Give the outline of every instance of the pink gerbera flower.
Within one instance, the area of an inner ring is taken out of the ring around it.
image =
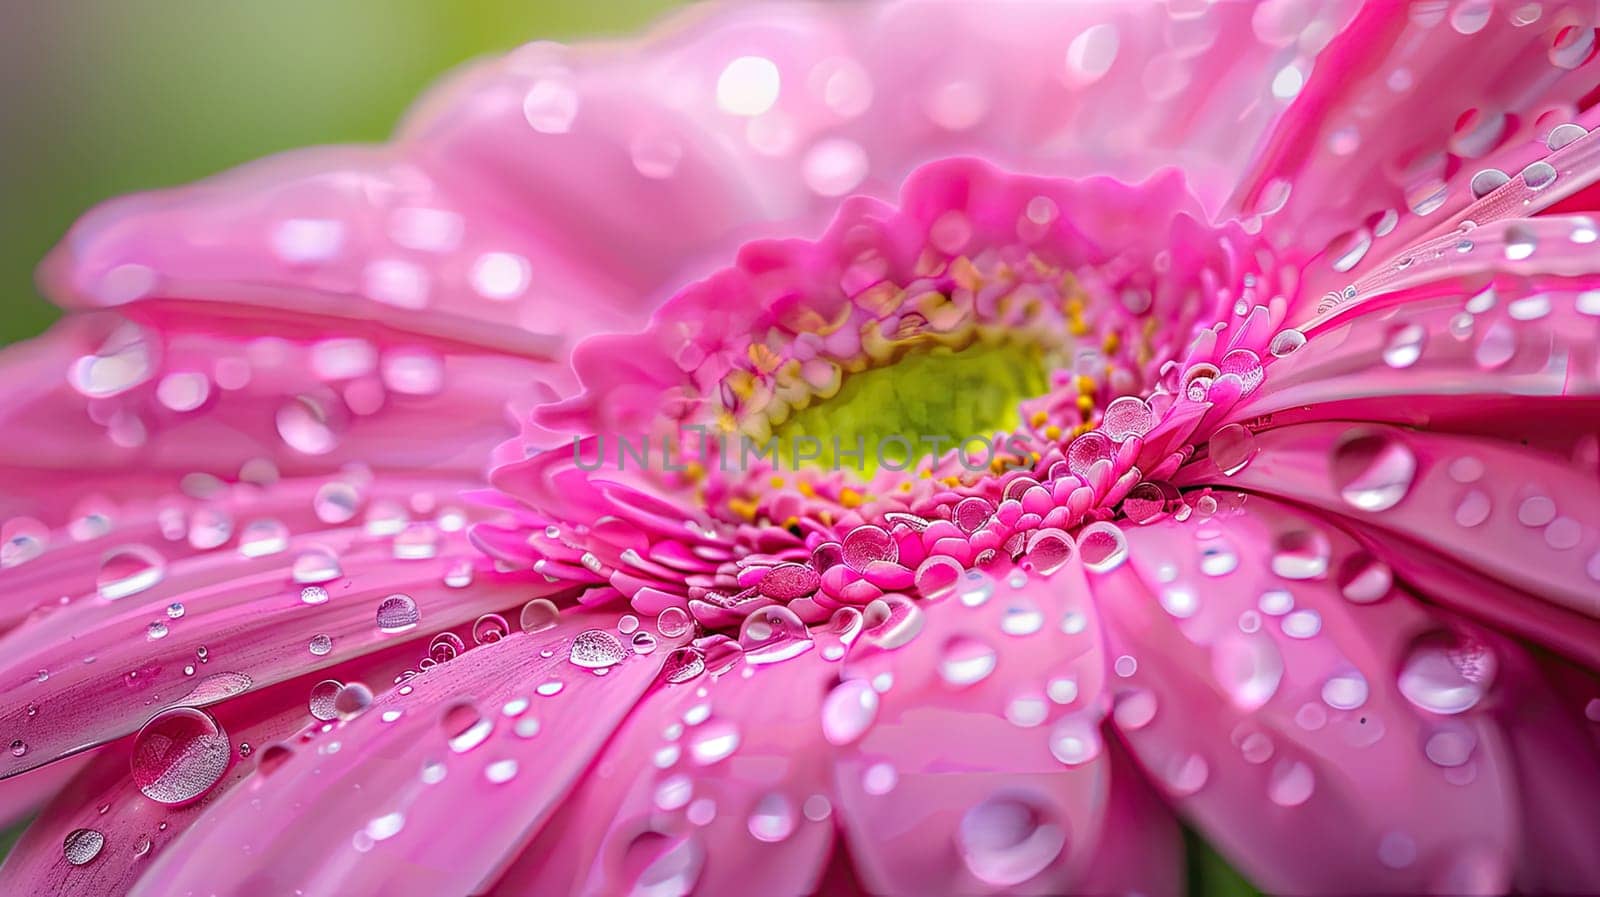
[[[468,70],[421,103],[390,146],[293,153],[190,188],[110,203],[81,222],[44,266],[44,285],[72,313],[43,338],[5,351],[0,670],[0,810],[12,819],[52,795],[0,873],[8,893],[206,895],[1177,893],[1184,883],[1180,817],[1271,893],[1591,893],[1600,888],[1600,278],[1594,8],[1582,2],[1271,3],[769,5],[701,10],[637,45],[534,45]]]

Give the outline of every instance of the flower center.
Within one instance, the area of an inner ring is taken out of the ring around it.
[[[967,441],[990,438],[998,431],[1013,432],[1020,423],[1019,402],[1044,392],[1059,354],[1038,344],[999,336],[957,351],[937,345],[923,352],[911,352],[892,364],[849,376],[834,396],[796,412],[772,430],[780,445],[789,447],[815,440],[816,456],[808,462],[823,470],[850,469],[867,476],[879,468],[906,469],[925,457],[937,457]]]

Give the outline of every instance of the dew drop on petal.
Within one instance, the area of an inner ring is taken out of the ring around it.
[[[157,713],[135,736],[130,763],[133,782],[145,796],[159,803],[171,805],[185,804],[202,796],[219,781],[231,762],[232,750],[228,737],[210,714],[192,707],[172,707]]]
[[[1245,468],[1258,451],[1254,435],[1241,424],[1231,423],[1220,428],[1211,436],[1207,447],[1210,458],[1220,472],[1227,476],[1232,476]]]
[[[1086,569],[1095,573],[1106,573],[1116,569],[1128,559],[1128,549],[1126,538],[1120,529],[1110,522],[1101,521],[1091,524],[1079,532],[1078,549]]]
[[[832,745],[841,746],[852,743],[864,735],[875,719],[879,704],[878,694],[866,680],[853,679],[845,681],[834,687],[824,699],[821,710],[821,720],[824,736]]]
[[[98,857],[104,846],[105,840],[104,834],[94,829],[78,828],[69,833],[64,840],[63,857],[70,865],[81,866],[89,863]]]
[[[683,608],[673,606],[663,609],[657,616],[656,627],[659,634],[666,638],[676,638],[686,635],[692,627],[692,622],[689,615]]]
[[[1310,767],[1301,761],[1282,760],[1276,765],[1270,775],[1268,785],[1268,797],[1274,803],[1283,807],[1296,807],[1309,800],[1315,789],[1315,778]]]
[[[385,598],[380,602],[376,611],[376,626],[384,633],[397,633],[406,631],[416,626],[420,619],[420,613],[414,600],[406,594],[396,593]]]
[[[340,688],[334,697],[333,710],[340,719],[350,719],[365,711],[373,702],[374,696],[370,688],[361,683],[351,683]]]
[[[759,665],[780,662],[810,650],[815,645],[805,625],[794,612],[781,605],[774,605],[753,611],[741,624],[739,639],[747,663]]]
[[[582,632],[574,637],[569,652],[569,660],[573,665],[588,669],[607,669],[623,661],[627,656],[627,651],[617,637],[610,632],[600,629],[591,629]]]
[[[1271,560],[1271,567],[1274,573],[1283,578],[1291,580],[1308,580],[1322,578],[1326,573],[1331,554],[1331,545],[1325,534],[1316,529],[1296,529],[1280,533],[1275,540]]]
[[[1410,490],[1417,466],[1415,455],[1409,447],[1397,437],[1386,433],[1354,431],[1345,436],[1334,449],[1331,466],[1334,484],[1345,501],[1354,508],[1371,512],[1387,510],[1398,504]]]
[[[1077,766],[1087,763],[1100,755],[1102,748],[1102,742],[1098,727],[1095,723],[1079,715],[1064,717],[1057,722],[1049,734],[1048,744],[1052,755],[1060,762],[1068,766]]]
[[[558,624],[560,613],[556,605],[548,599],[538,598],[526,603],[521,610],[519,620],[521,629],[528,633],[539,633],[553,628]]]
[[[986,679],[996,668],[998,657],[996,650],[984,641],[970,636],[957,635],[951,637],[944,645],[939,664],[939,672],[942,679],[951,686],[962,687],[973,685]]]
[[[1410,367],[1418,361],[1425,345],[1427,332],[1422,325],[1413,323],[1396,326],[1389,331],[1382,354],[1385,364],[1391,368],[1400,369]]]
[[[153,549],[142,545],[129,545],[113,549],[104,556],[96,579],[98,594],[106,600],[118,600],[145,591],[161,582],[165,574],[166,563],[164,558]]]
[[[1477,705],[1492,684],[1498,666],[1496,658],[1486,646],[1474,641],[1459,639],[1447,633],[1435,633],[1417,639],[1402,664],[1398,680],[1399,690],[1412,704],[1425,711],[1442,715],[1461,713]]]
[[[321,721],[331,721],[338,718],[338,712],[335,706],[335,701],[344,684],[337,680],[329,679],[320,682],[313,686],[309,698],[309,709],[312,716]]]
[[[772,843],[781,842],[790,836],[796,828],[798,815],[792,802],[785,796],[775,791],[765,795],[757,802],[747,822],[747,827],[752,836],[761,842]]]
[[[685,897],[693,892],[704,864],[706,852],[700,837],[692,831],[670,835],[648,829],[634,838],[625,849],[619,863],[618,878],[629,885],[618,892],[641,897]]]
[[[441,715],[440,724],[450,749],[457,753],[467,753],[485,742],[493,730],[493,720],[481,713],[475,705],[468,701],[463,701],[450,705]]]
[[[1052,864],[1065,848],[1067,837],[1065,828],[1053,820],[1047,810],[1031,799],[1020,794],[998,794],[972,807],[963,814],[955,836],[957,848],[969,872],[978,880],[995,887],[1009,887],[1029,882]]]

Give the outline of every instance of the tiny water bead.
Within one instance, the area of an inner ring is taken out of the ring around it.
[[[228,737],[210,714],[192,707],[174,707],[160,712],[144,725],[135,736],[130,764],[134,783],[146,797],[163,804],[176,805],[188,803],[202,796],[219,781],[231,762],[232,752]]]

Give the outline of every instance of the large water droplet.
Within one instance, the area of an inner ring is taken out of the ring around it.
[[[1419,639],[1412,647],[1402,665],[1398,681],[1399,690],[1415,706],[1432,713],[1444,715],[1458,714],[1470,709],[1479,702],[1492,684],[1498,667],[1497,660],[1488,647],[1474,640],[1459,638],[1449,633],[1433,633]]]
[[[990,798],[968,810],[961,819],[956,835],[956,846],[969,872],[976,878],[989,885],[1004,887],[1018,885],[1033,879],[1058,858],[1066,843],[1066,833],[1037,802],[1025,796],[1001,794]]]
[[[493,720],[481,713],[475,705],[470,702],[463,701],[453,704],[445,710],[441,717],[441,727],[451,750],[457,753],[466,753],[477,747],[487,740],[493,729]]]
[[[757,840],[769,843],[781,842],[791,835],[796,827],[797,815],[793,803],[781,793],[773,792],[767,794],[758,801],[747,823],[748,830]]]
[[[666,638],[677,638],[687,634],[692,626],[692,622],[688,614],[683,608],[673,606],[663,609],[657,617],[656,627],[659,634]]]
[[[1397,326],[1391,329],[1387,337],[1382,354],[1385,364],[1392,368],[1399,369],[1410,367],[1420,359],[1426,340],[1427,332],[1421,324],[1412,323]]]
[[[376,625],[383,633],[396,633],[406,631],[416,626],[420,619],[420,613],[414,600],[408,595],[397,593],[384,598],[380,603],[376,612]]]
[[[111,550],[103,558],[96,582],[99,596],[107,600],[118,600],[144,591],[158,584],[165,575],[165,559],[152,548],[141,545],[128,545]]]
[[[1052,755],[1059,761],[1068,766],[1080,766],[1098,757],[1102,749],[1102,742],[1096,721],[1082,715],[1066,716],[1056,722],[1049,735],[1048,745]]]
[[[1095,573],[1107,573],[1122,565],[1128,557],[1128,548],[1125,536],[1119,528],[1110,522],[1100,521],[1086,526],[1079,532],[1078,549],[1086,569]]]
[[[1275,541],[1271,564],[1273,572],[1283,578],[1293,580],[1319,579],[1325,575],[1331,554],[1331,546],[1326,536],[1322,532],[1312,529],[1298,529],[1279,534]]]
[[[1351,431],[1334,449],[1331,466],[1332,478],[1343,499],[1353,507],[1366,511],[1381,511],[1394,507],[1405,497],[1411,487],[1416,470],[1416,458],[1411,449],[1395,436],[1383,432]]]
[[[1208,453],[1213,463],[1222,474],[1232,476],[1246,467],[1257,452],[1255,437],[1250,431],[1237,423],[1224,425],[1213,434],[1208,443]]]
[[[73,866],[81,866],[91,862],[99,855],[104,846],[105,840],[104,835],[97,830],[80,828],[69,833],[64,840],[63,855],[66,861]]]
[[[130,764],[133,782],[145,796],[160,803],[172,805],[185,804],[202,796],[216,784],[228,768],[232,755],[229,739],[211,715],[191,707],[173,707],[160,712],[142,727],[135,737]]]
[[[588,669],[606,669],[616,665],[627,657],[627,651],[617,637],[610,632],[599,629],[591,629],[580,633],[574,637],[569,653],[569,661],[576,666]]]
[[[526,633],[536,633],[545,631],[555,627],[559,621],[560,611],[550,599],[538,598],[529,601],[522,607],[519,618],[520,628]]]
[[[627,846],[620,860],[619,877],[630,885],[618,891],[633,897],[685,897],[694,889],[705,860],[705,849],[698,835],[691,829],[687,833],[670,835],[648,829],[634,838]]]
[[[1276,693],[1284,673],[1283,659],[1273,640],[1268,636],[1247,634],[1229,634],[1222,637],[1213,645],[1211,654],[1213,675],[1238,708],[1252,710],[1261,706]]]
[[[805,625],[794,612],[781,605],[774,605],[756,610],[746,617],[740,629],[739,640],[747,663],[759,665],[783,661],[810,650],[814,643]]]
[[[839,746],[851,743],[863,736],[875,719],[879,704],[878,694],[866,680],[852,679],[843,682],[833,688],[824,700],[821,710],[821,723],[825,738],[832,744]]]
[[[979,639],[968,636],[958,635],[950,638],[944,646],[939,665],[939,673],[945,682],[956,687],[965,687],[981,682],[993,672],[997,664],[997,653],[993,647]]]

